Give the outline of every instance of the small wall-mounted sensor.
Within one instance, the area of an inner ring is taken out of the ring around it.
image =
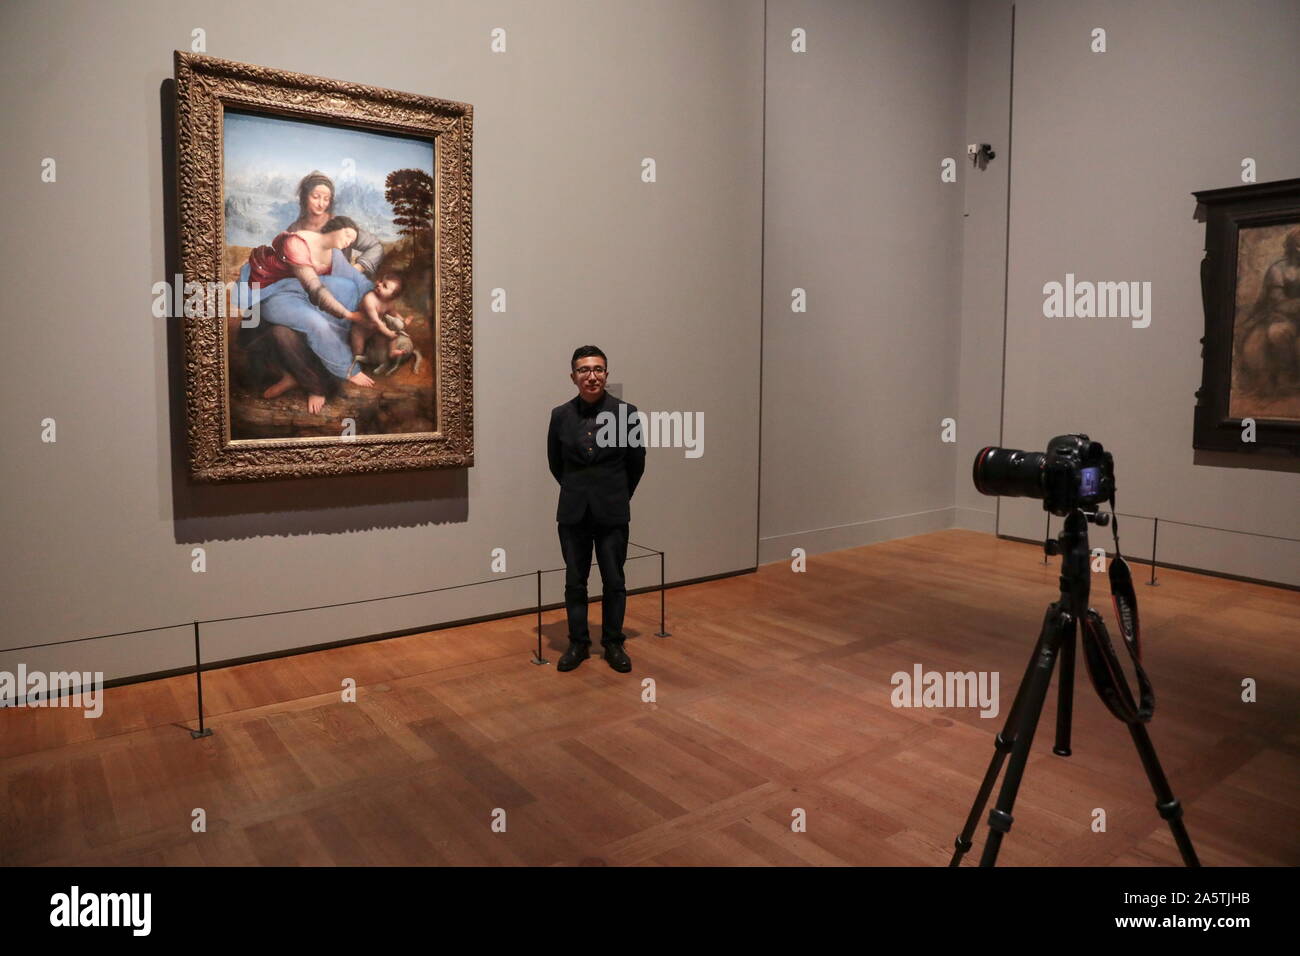
[[[996,155],[990,144],[984,143],[978,144],[968,144],[967,151],[973,165],[981,169],[986,168],[989,161],[995,158]]]

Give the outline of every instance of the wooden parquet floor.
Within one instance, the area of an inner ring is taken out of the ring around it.
[[[805,574],[776,563],[752,573],[669,591],[668,639],[657,639],[658,594],[631,597],[626,628],[633,673],[617,675],[598,657],[563,675],[553,665],[566,644],[562,609],[546,614],[547,667],[530,664],[534,618],[525,616],[233,667],[205,675],[205,702],[214,737],[191,740],[195,709],[192,675],[108,689],[99,720],[65,709],[0,709],[0,862],[9,865],[946,865],[1057,583],[1057,561],[1042,565],[1041,548],[954,529],[810,558]],[[1204,865],[1300,864],[1300,736],[1300,593],[1166,570],[1157,589],[1138,584],[1148,669],[1159,701],[1150,732]],[[1056,693],[1048,699],[1000,865],[1178,865],[1179,859],[1127,733],[1093,694],[1080,656],[1076,678],[1073,757],[1051,755]],[[917,665],[928,671],[997,671],[1002,711],[983,719],[976,708],[894,708],[890,675]],[[1116,631],[1103,576],[1097,575],[1092,599]],[[1242,702],[1242,679],[1258,683],[1258,702]],[[356,702],[340,699],[344,678],[356,680]],[[206,833],[191,830],[194,809],[206,814]],[[1106,811],[1105,832],[1091,829],[1096,808]],[[643,679],[654,679],[654,701],[643,700]],[[977,862],[984,826],[966,865]]]

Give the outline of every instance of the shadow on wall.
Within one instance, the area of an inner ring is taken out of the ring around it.
[[[468,475],[466,469],[416,471],[228,484],[195,483],[189,479],[185,419],[184,340],[180,322],[167,323],[167,353],[173,520],[175,541],[182,544],[263,536],[331,533],[464,522],[468,520]],[[175,168],[175,82],[168,78],[160,86],[163,208],[167,276],[179,273],[179,242]]]

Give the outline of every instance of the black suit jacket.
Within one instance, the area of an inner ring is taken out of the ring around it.
[[[630,500],[644,472],[646,453],[644,443],[637,447],[618,445],[603,447],[596,441],[602,423],[596,417],[603,411],[614,415],[613,435],[618,442],[619,405],[625,405],[629,432],[635,420],[636,408],[606,392],[599,401],[588,403],[579,395],[552,410],[548,434],[548,459],[551,472],[560,485],[557,522],[568,524],[581,522],[589,505],[594,519],[600,524],[622,524],[630,522]]]

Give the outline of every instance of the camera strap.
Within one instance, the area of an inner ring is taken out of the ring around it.
[[[1091,680],[1102,701],[1116,717],[1127,724],[1146,723],[1152,718],[1155,704],[1153,688],[1141,663],[1140,630],[1137,601],[1130,570],[1120,551],[1114,494],[1110,499],[1115,555],[1109,567],[1110,586],[1119,628],[1125,645],[1134,664],[1139,696],[1136,700],[1124,674],[1103,620],[1091,607],[1084,616],[1082,630],[1085,659]]]

